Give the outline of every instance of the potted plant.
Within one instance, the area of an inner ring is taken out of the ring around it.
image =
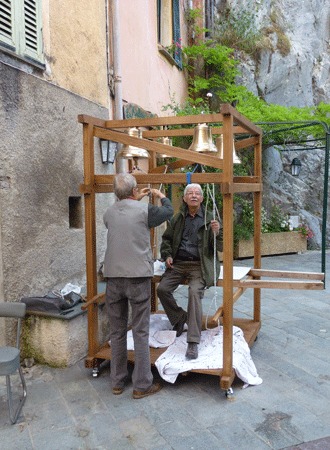
[[[261,214],[261,255],[267,255],[291,253],[298,253],[307,249],[307,239],[312,237],[312,233],[308,226],[302,223],[298,228],[293,228],[288,214],[282,211],[281,207],[277,203],[273,203],[268,210],[262,207]],[[241,207],[237,215],[234,226],[234,258],[252,257],[254,254],[254,242],[253,238],[254,230],[254,212],[252,202],[246,199],[241,199],[240,204]],[[288,239],[288,232],[290,235]]]

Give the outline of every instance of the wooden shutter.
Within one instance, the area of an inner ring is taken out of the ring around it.
[[[22,57],[30,58],[41,63],[43,59],[42,50],[41,27],[41,0],[0,0],[0,40],[3,50],[7,49]]]
[[[40,37],[41,31],[39,25],[39,12],[38,7],[39,3],[38,0],[24,0],[24,45],[24,53],[29,56],[35,59],[40,59]]]
[[[14,13],[13,9],[12,0],[1,0],[0,5],[0,40],[4,43],[10,46],[15,48],[15,44],[14,21]]]

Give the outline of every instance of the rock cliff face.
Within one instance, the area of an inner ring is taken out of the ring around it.
[[[329,103],[330,96],[330,2],[326,0],[298,0],[246,1],[234,0],[230,5],[236,9],[253,7],[255,11],[255,24],[265,37],[264,44],[260,51],[260,56],[257,61],[244,57],[241,64],[243,74],[241,82],[253,92],[262,97],[265,101],[286,106],[312,106],[321,102]]]
[[[226,1],[217,1],[218,15],[228,7],[235,10],[254,10],[255,27],[262,32],[264,40],[257,58],[249,57],[242,53],[238,54],[242,74],[237,83],[244,85],[252,92],[262,98],[267,102],[287,106],[305,107],[330,102],[330,0],[240,0]],[[273,148],[269,148],[263,152],[264,181],[264,199],[277,199],[290,214],[297,215],[314,231],[314,238],[309,241],[309,248],[320,248],[321,244],[322,216],[324,204],[324,180],[325,150],[310,149],[306,151],[283,152]],[[302,169],[299,178],[291,175],[289,166],[294,156],[302,160]],[[327,246],[330,246],[330,224],[327,226]]]

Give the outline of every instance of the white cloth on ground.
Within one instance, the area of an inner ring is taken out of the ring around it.
[[[165,314],[153,314],[150,318],[149,342],[149,346],[155,348],[162,348],[170,346],[175,341],[176,337],[176,331],[173,331],[171,324]],[[132,332],[130,329],[127,334],[127,350],[134,350],[134,342]]]
[[[201,341],[198,347],[198,358],[195,360],[186,360],[185,355],[187,347],[186,336],[182,335],[178,338],[176,338],[174,343],[156,360],[155,364],[161,377],[170,383],[174,383],[180,373],[195,369],[221,369],[223,366],[223,327],[221,326],[213,329],[202,331],[201,337]],[[241,329],[237,327],[233,327],[233,367],[237,375],[245,384],[252,385],[258,385],[262,383],[262,379],[258,375],[257,371],[250,354],[250,350]]]

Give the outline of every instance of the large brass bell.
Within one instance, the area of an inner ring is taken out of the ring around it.
[[[168,145],[172,146],[172,139],[168,137],[163,137],[160,139],[160,143],[165,144],[163,145]],[[157,157],[165,159],[169,158],[170,156],[166,154],[160,153],[159,154],[158,152]]]
[[[224,156],[223,135],[219,135],[216,139],[216,145],[218,153],[220,159],[223,159],[224,157]],[[233,150],[232,148],[233,154],[233,164],[241,164],[241,162],[238,156],[237,155],[235,148],[235,143],[233,139]]]
[[[194,130],[193,140],[191,146],[190,144],[189,150],[195,151],[201,153],[217,153],[218,151],[212,140],[212,134],[211,129],[206,123],[202,123],[197,125]]]
[[[123,145],[121,149],[117,154],[117,158],[132,159],[134,160],[139,159],[145,159],[150,157],[148,151],[142,148],[137,147],[129,145]],[[142,138],[142,132],[138,128],[134,127],[128,129],[128,135],[134,137]]]

